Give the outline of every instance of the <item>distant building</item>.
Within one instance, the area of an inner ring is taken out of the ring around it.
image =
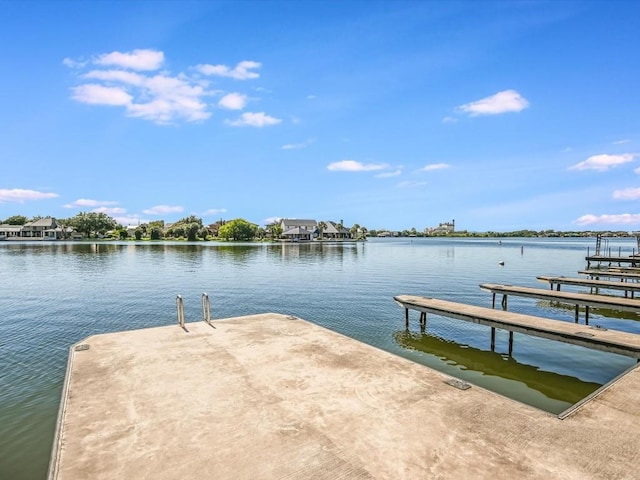
[[[11,239],[16,240],[20,239],[39,240],[54,240],[66,238],[70,233],[69,229],[65,229],[58,225],[56,219],[52,217],[48,217],[29,222],[23,225],[0,225],[0,239],[6,240]]]
[[[423,230],[426,235],[446,235],[451,234],[455,232],[455,220],[450,221],[452,222],[447,222],[441,223],[436,227],[428,227]]]

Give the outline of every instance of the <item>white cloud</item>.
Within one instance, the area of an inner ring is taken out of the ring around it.
[[[308,94],[306,98],[309,100],[315,100],[317,98],[316,95],[310,94],[309,96]]]
[[[617,190],[613,192],[613,198],[616,199],[629,200],[633,200],[640,199],[640,188],[626,188],[628,189]]]
[[[127,93],[124,89],[117,87],[109,87],[96,84],[85,84],[72,88],[73,94],[72,98],[78,102],[96,105],[127,106],[131,104],[133,97]]]
[[[75,69],[82,68],[89,62],[86,61],[78,60],[74,60],[70,58],[64,58],[62,62],[67,67]]]
[[[274,224],[275,223],[280,222],[282,218],[281,217],[277,217],[273,216],[275,217],[269,217],[263,220],[263,224],[266,225]]]
[[[150,215],[160,215],[174,213],[179,213],[184,211],[184,207],[180,206],[157,205],[148,209],[143,210],[143,213]]]
[[[386,178],[395,177],[401,175],[402,171],[401,169],[398,169],[393,171],[380,173],[375,175],[376,178]]]
[[[518,112],[528,107],[530,103],[515,90],[505,90],[485,98],[459,106],[459,110],[472,116],[501,114],[511,112]]]
[[[82,199],[82,198],[68,204],[63,205],[64,208],[90,207],[97,207],[115,205],[119,202],[113,201],[104,201],[89,199]]]
[[[109,66],[114,66],[141,71],[157,70],[161,67],[164,61],[164,52],[147,49],[137,49],[130,52],[123,53],[116,51],[106,54],[99,55],[93,62],[98,65]]]
[[[631,141],[628,139],[622,139],[617,141],[612,142],[612,144],[617,145],[628,143]]]
[[[611,215],[607,214],[597,216],[592,214],[588,214],[580,217],[572,223],[582,226],[604,224],[622,224],[626,225],[629,224],[640,223],[640,214],[615,214]]]
[[[437,163],[435,164],[431,164],[427,165],[420,170],[425,171],[431,171],[435,170],[446,169],[450,167],[450,165],[445,163]]]
[[[240,110],[244,108],[247,102],[247,96],[239,93],[231,93],[222,97],[219,102],[218,105],[223,108],[233,110]]]
[[[600,171],[605,171],[613,167],[633,161],[635,155],[631,154],[614,155],[604,154],[592,156],[585,160],[568,168],[571,170],[588,170],[590,169]]]
[[[442,123],[454,123],[458,122],[458,119],[454,117],[450,116],[447,116],[442,119]]]
[[[0,189],[0,202],[5,202],[24,203],[25,201],[49,199],[58,197],[59,195],[55,193],[48,193],[25,189]]]
[[[227,209],[223,208],[217,209],[213,208],[215,209],[209,209],[203,212],[202,214],[203,216],[216,215],[222,213],[226,213],[227,211]]]
[[[395,186],[398,188],[414,188],[422,186],[427,185],[427,182],[421,181],[404,181],[399,183]]]
[[[114,52],[97,56],[94,60],[91,69],[78,77],[83,83],[71,88],[72,98],[79,102],[94,105],[124,106],[127,116],[151,121],[160,124],[173,124],[180,121],[193,122],[206,120],[211,117],[214,105],[207,101],[206,97],[217,95],[222,92],[209,88],[210,81],[197,74],[190,76],[183,73],[172,74],[170,71],[150,72],[159,68],[164,63],[164,53],[156,50],[136,50],[126,53]],[[253,78],[258,74],[250,70],[260,67],[258,62],[240,62],[235,68],[224,70],[223,66],[212,66],[214,71],[220,70],[223,74],[236,78]],[[263,126],[280,123],[280,119],[268,116],[263,113],[256,113],[229,123],[233,125]],[[222,108],[237,110],[244,109],[249,97],[241,93],[234,92],[223,96],[217,104]],[[68,59],[62,61],[72,68],[82,68],[87,64]]]
[[[231,126],[235,126],[239,127],[246,126],[261,127],[279,124],[282,120],[268,115],[263,112],[251,113],[253,112],[247,112],[242,114],[240,118],[236,120],[226,120],[226,123]]]
[[[121,207],[106,207],[102,206],[104,207],[99,207],[92,210],[92,212],[100,213],[104,213],[110,216],[117,215],[121,215],[125,213],[126,213],[126,209]]]
[[[135,86],[143,86],[147,77],[141,74],[122,70],[92,70],[82,76],[85,78],[101,80],[107,82],[118,82]]]
[[[239,80],[243,80],[259,78],[259,73],[252,71],[261,67],[261,63],[253,61],[240,61],[233,69],[225,65],[218,65],[202,64],[195,66],[196,70],[205,75],[212,76],[218,76],[227,77]]]
[[[331,171],[345,171],[356,172],[373,171],[382,170],[388,168],[388,165],[384,164],[364,164],[360,162],[352,160],[344,160],[342,161],[334,162],[329,164],[327,169]]]
[[[126,226],[130,226],[148,223],[150,222],[150,220],[142,218],[137,215],[127,215],[123,216],[117,216],[113,217],[115,221],[121,225]]]
[[[295,144],[286,144],[281,147],[283,149],[288,150],[297,149],[301,149],[306,148],[311,145],[315,141],[312,139],[308,139],[303,142]]]

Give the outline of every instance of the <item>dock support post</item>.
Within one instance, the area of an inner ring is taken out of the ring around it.
[[[585,305],[585,324],[588,325],[589,325],[589,305]]]
[[[426,327],[426,312],[421,312],[420,319],[420,324],[421,332],[425,332],[424,331]]]
[[[406,327],[408,330],[409,326],[409,309],[407,308],[405,308],[405,317]]]
[[[576,304],[575,309],[575,322],[576,324],[579,323],[579,306],[580,305]]]
[[[492,308],[495,309],[495,304],[496,294],[494,291],[492,294]]]
[[[513,348],[513,331],[509,331],[509,339],[508,354],[510,358],[512,356]]]
[[[505,294],[504,293],[501,304],[503,310],[507,310],[507,295]]]
[[[495,350],[495,343],[496,329],[495,327],[491,327],[491,351],[494,352]]]

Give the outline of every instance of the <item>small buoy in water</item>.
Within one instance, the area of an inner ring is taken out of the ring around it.
[[[505,261],[504,263],[504,261],[499,261],[499,265],[502,266],[504,266]]]

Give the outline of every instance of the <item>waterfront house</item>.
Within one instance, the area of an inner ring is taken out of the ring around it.
[[[351,239],[352,237],[350,230],[346,229],[342,224],[330,221],[325,221],[325,227],[322,232],[323,239],[340,240]]]
[[[25,238],[44,239],[50,239],[54,240],[62,236],[62,229],[59,228],[55,218],[51,217],[46,217],[30,222],[29,222],[22,226],[21,233],[21,237]]]
[[[317,224],[316,220],[308,219],[281,219],[280,224],[282,231],[281,237],[291,241],[311,241],[316,235]]]
[[[21,234],[22,225],[14,225],[2,224],[0,227],[0,240],[19,238]]]

